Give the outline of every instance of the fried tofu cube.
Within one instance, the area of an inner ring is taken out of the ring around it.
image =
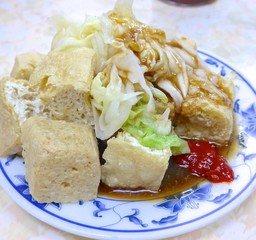
[[[227,145],[232,136],[234,126],[233,105],[235,94],[235,89],[234,84],[231,80],[227,80],[219,76],[212,76],[210,77],[215,77],[215,83],[197,77],[191,78],[187,97],[184,100],[181,107],[181,112],[177,115],[175,132],[181,137],[214,142],[221,145]]]
[[[15,63],[13,67],[11,72],[11,76],[17,79],[23,79],[27,80],[29,79],[31,74],[35,68],[43,59],[45,55],[37,53],[31,53],[25,53],[17,55],[15,59]]]
[[[25,120],[32,116],[42,116],[46,117],[48,113],[44,111],[44,107],[42,101],[38,97],[38,93],[31,88],[28,81],[23,79],[16,79],[12,77],[5,77],[0,80],[0,130],[1,134],[0,143],[0,156],[6,156],[12,154],[18,153],[22,150],[21,145],[20,139],[21,131],[20,127]]]
[[[217,106],[213,104],[205,99],[198,101],[190,99],[183,104],[183,108],[187,108],[187,111],[183,111],[181,115],[177,119],[177,126],[175,129],[175,131],[179,136],[194,139],[214,142],[223,145],[227,144],[229,142],[231,135],[233,131],[233,113],[231,109],[225,106]]]
[[[13,107],[9,104],[6,98],[5,91],[6,82],[7,82],[9,78],[4,78],[0,80],[0,128],[1,132],[0,143],[0,156],[7,156],[21,151],[20,134],[21,136],[20,123],[18,117],[18,116],[15,112]]]
[[[22,153],[25,160],[26,172],[26,179],[28,182],[30,191],[34,199],[41,203],[58,202],[65,203],[91,200],[97,197],[98,188],[100,181],[100,165],[98,148],[94,132],[91,126],[83,124],[71,123],[65,121],[31,117],[23,124],[21,140],[23,149]]]
[[[79,48],[73,48],[62,51],[51,51],[35,69],[31,75],[29,81],[31,86],[39,89],[40,97],[44,102],[52,119],[81,122],[93,124],[93,116],[90,101],[90,93],[91,83],[94,76],[94,72],[96,61],[96,56],[94,50],[83,47]]]
[[[107,147],[103,154],[103,158],[106,162],[101,168],[101,180],[107,185],[111,187],[127,188],[132,189],[140,188],[157,191],[161,185],[162,180],[168,167],[169,159],[171,155],[171,149],[159,150],[153,150],[143,146],[133,137],[127,133],[120,133],[116,136],[107,141]]]

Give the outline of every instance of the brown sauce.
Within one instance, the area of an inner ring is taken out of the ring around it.
[[[175,194],[181,192],[194,186],[203,180],[202,179],[192,175],[185,170],[181,168],[170,159],[170,163],[163,180],[160,188],[157,192],[141,189],[136,189],[132,190],[126,189],[111,188],[107,186],[101,182],[99,189],[99,195],[102,196],[118,199],[133,200],[146,200],[159,198]]]
[[[173,162],[171,157],[169,162],[169,166],[167,170],[161,185],[160,189],[156,192],[142,189],[135,189],[131,190],[129,189],[111,188],[107,186],[101,182],[99,188],[99,195],[101,196],[118,199],[133,200],[147,200],[161,198],[179,193],[180,193],[195,186],[201,182],[205,180],[195,176],[191,174],[185,169],[183,169]],[[218,147],[218,152],[228,160],[232,159],[236,154],[239,150],[240,147],[236,138],[233,138],[229,145],[224,147]],[[234,136],[237,136],[237,129],[234,130]]]

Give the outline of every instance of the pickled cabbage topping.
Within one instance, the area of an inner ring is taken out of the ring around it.
[[[140,144],[147,147],[159,150],[162,150],[167,148],[171,148],[173,155],[185,154],[190,152],[189,148],[185,140],[180,139],[174,132],[172,128],[172,123],[169,117],[169,113],[170,109],[167,108],[163,114],[159,114],[147,111],[147,107],[142,103],[144,102],[140,101],[132,107],[129,117],[122,127],[122,129],[128,132],[139,141]]]
[[[140,92],[135,92],[133,84],[128,81],[125,85],[119,75],[116,65],[108,66],[103,72],[99,72],[92,83],[92,88],[91,93],[93,97],[92,103],[95,122],[95,128],[96,136],[101,139],[106,139],[112,136],[115,132],[119,130],[127,119],[133,105],[136,104],[139,99]]]
[[[75,23],[63,20],[59,24],[60,29],[54,37],[53,39],[51,48],[57,50],[64,50],[68,48],[77,47],[86,47],[94,49],[97,57],[96,72],[100,72],[102,69],[104,64],[109,57],[110,47],[111,49],[111,44],[114,45],[117,43],[116,49],[119,47],[118,42],[114,40],[114,32],[118,31],[117,27],[114,26],[106,16],[102,16],[98,17],[87,17],[84,23]]]
[[[193,73],[193,69],[197,68],[206,69],[198,57],[195,43],[186,37],[177,36],[170,40],[166,38],[165,32],[142,23],[137,20],[132,11],[132,0],[118,0],[113,10],[99,17],[87,17],[84,23],[80,24],[63,21],[59,30],[52,41],[52,49],[64,51],[68,48],[79,47],[87,47],[95,50],[96,56],[95,76],[91,86],[92,105],[95,123],[95,129],[97,138],[104,140],[111,137],[121,129],[127,131],[138,139],[142,145],[158,149],[162,149],[166,147],[172,147],[181,152],[186,149],[185,142],[173,133],[171,118],[180,111],[181,105],[188,92],[189,78]]]

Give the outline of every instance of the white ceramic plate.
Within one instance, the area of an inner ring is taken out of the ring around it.
[[[256,187],[256,91],[242,75],[228,64],[218,58],[199,50],[200,55],[213,71],[218,72],[225,77],[229,77],[232,72],[238,75],[235,82],[237,90],[237,95],[234,108],[238,120],[239,130],[237,137],[241,146],[241,149],[230,163],[235,173],[235,180],[230,184],[213,184],[206,182],[184,192],[179,194],[156,200],[144,201],[124,201],[105,198],[100,196],[95,200],[88,202],[82,202],[74,204],[61,204],[57,203],[47,204],[40,204],[35,201],[30,194],[27,182],[25,180],[25,168],[23,159],[16,155],[0,159],[0,177],[2,186],[18,204],[32,215],[41,220],[55,227],[74,234],[92,238],[105,239],[152,239],[176,236],[202,227],[214,221],[233,209],[246,199]]]

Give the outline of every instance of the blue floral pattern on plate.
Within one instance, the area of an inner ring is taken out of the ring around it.
[[[0,162],[0,175],[1,183],[6,190],[13,198],[16,202],[33,215],[46,222],[63,230],[79,235],[94,238],[100,238],[111,239],[114,237],[121,239],[153,239],[161,237],[168,237],[196,229],[205,225],[213,221],[238,205],[247,197],[252,193],[256,186],[256,96],[256,91],[244,77],[232,67],[221,60],[205,52],[199,51],[200,55],[207,65],[215,72],[219,72],[221,76],[228,77],[236,75],[235,83],[237,90],[237,94],[234,109],[239,127],[237,137],[240,149],[234,158],[230,163],[234,170],[235,174],[235,179],[233,183],[229,184],[213,184],[205,182],[183,192],[178,194],[159,199],[147,201],[127,201],[107,198],[101,195],[93,201],[70,204],[51,203],[53,204],[43,204],[36,202],[30,194],[28,185],[25,179],[25,168],[23,159],[18,155],[13,155],[7,158],[2,158]]]

